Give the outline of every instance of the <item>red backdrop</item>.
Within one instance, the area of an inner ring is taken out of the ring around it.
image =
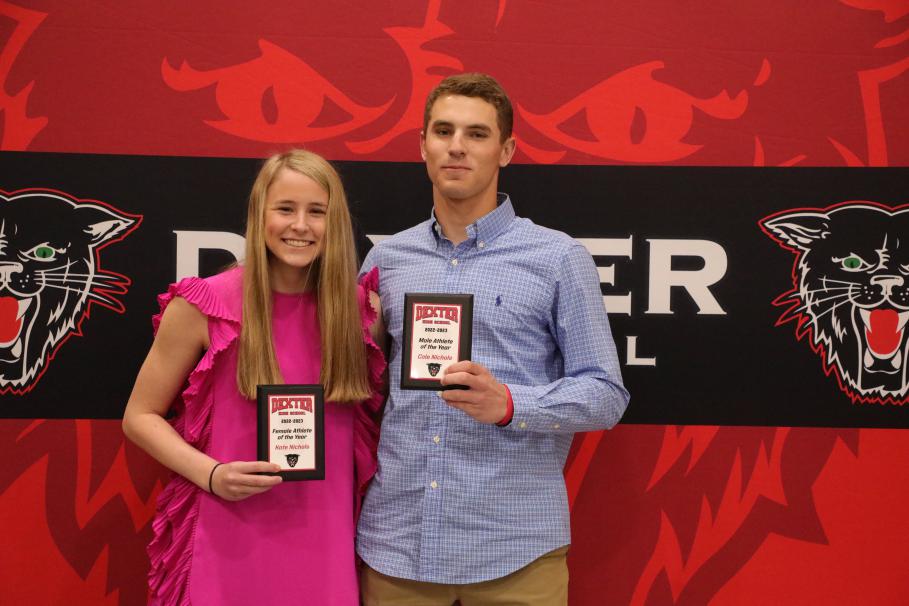
[[[449,72],[486,71],[499,78],[515,102],[518,163],[886,167],[909,167],[909,2],[902,0],[651,2],[562,2],[402,0],[397,2],[303,3],[277,0],[254,9],[245,3],[0,1],[0,150],[176,156],[261,157],[290,144],[304,144],[334,160],[419,161],[417,136],[426,92]],[[909,533],[903,506],[909,496],[909,436],[901,429],[622,425],[610,432],[578,436],[566,469],[573,516],[571,604],[901,604],[909,588],[902,556]],[[0,423],[0,514],[5,546],[0,557],[0,602],[42,604],[137,604],[145,599],[146,544],[156,495],[167,475],[122,438],[117,420],[3,419]],[[0,395],[0,409],[17,395]]]

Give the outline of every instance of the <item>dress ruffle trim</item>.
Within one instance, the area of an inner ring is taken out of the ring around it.
[[[186,387],[172,409],[177,413],[173,427],[189,443],[202,452],[207,452],[211,434],[212,401],[205,390],[210,373],[220,355],[238,339],[240,328],[239,312],[228,308],[214,293],[208,281],[197,278],[186,278],[158,297],[161,312],[153,318],[153,326],[156,333],[163,313],[174,297],[181,296],[209,317],[210,347],[188,378]],[[190,606],[189,577],[192,561],[192,549],[201,493],[196,485],[176,473],[158,497],[157,512],[153,525],[153,538],[148,547],[150,561],[149,582],[151,605]],[[358,492],[357,510],[377,467],[377,450],[384,394],[386,361],[383,353],[373,339],[369,329],[377,317],[369,302],[369,291],[378,291],[378,270],[374,269],[361,279],[358,292],[364,340],[367,346],[367,364],[371,397],[357,405],[354,442]],[[239,285],[242,275],[238,272],[228,272],[215,278],[236,279]]]
[[[209,317],[210,346],[188,378],[186,387],[173,408],[177,414],[173,427],[190,444],[202,452],[207,452],[211,434],[211,416],[212,400],[205,391],[208,377],[219,356],[235,342],[239,335],[239,318],[218,299],[206,281],[198,278],[187,278],[169,287],[168,291],[158,297],[161,312],[153,318],[153,328],[157,332],[163,312],[174,297],[181,296]],[[158,497],[156,515],[153,525],[153,538],[148,547],[150,561],[149,582],[151,603],[181,606],[190,605],[188,580],[192,561],[192,549],[201,493],[196,485],[176,473]]]
[[[362,277],[358,291],[364,340],[367,346],[367,365],[371,397],[357,405],[354,441],[358,496],[356,510],[358,516],[361,501],[377,468],[377,452],[382,412],[385,396],[385,372],[387,363],[384,354],[372,338],[370,328],[376,319],[377,313],[370,304],[369,292],[378,292],[378,268],[374,268]]]

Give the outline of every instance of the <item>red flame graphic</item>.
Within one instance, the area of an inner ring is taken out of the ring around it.
[[[422,123],[425,100],[428,94],[444,77],[441,72],[455,73],[464,69],[462,63],[456,59],[440,52],[426,50],[425,46],[432,41],[452,34],[453,30],[438,19],[441,4],[441,0],[430,0],[424,24],[420,28],[404,27],[390,27],[383,30],[394,39],[406,56],[411,72],[411,89],[407,107],[396,124],[387,131],[372,139],[346,143],[348,149],[358,154],[370,154],[382,148],[399,135],[412,130]]]
[[[0,471],[0,519],[4,519],[5,541],[12,549],[3,550],[19,563],[10,567],[0,565],[0,592],[9,603],[126,604],[145,603],[147,590],[144,575],[136,573],[148,568],[145,546],[149,540],[156,496],[166,478],[166,471],[124,439],[118,420],[4,420],[0,425],[0,447],[6,455],[6,463]]]
[[[0,53],[0,113],[3,117],[2,137],[0,137],[0,150],[9,151],[25,151],[34,138],[48,123],[47,117],[39,117],[29,118],[27,114],[28,98],[36,82],[32,81],[17,93],[12,95],[7,93],[7,82],[12,66],[28,40],[48,14],[24,8],[4,1],[0,1],[0,17],[5,17],[13,21],[12,33]]]

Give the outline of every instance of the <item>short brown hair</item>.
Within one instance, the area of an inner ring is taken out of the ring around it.
[[[423,130],[425,134],[429,122],[432,108],[438,98],[445,95],[456,95],[479,98],[489,103],[496,109],[497,117],[497,122],[503,142],[511,136],[513,127],[513,110],[512,105],[504,89],[495,79],[486,74],[473,72],[454,75],[447,77],[435,88],[428,95],[424,111]]]

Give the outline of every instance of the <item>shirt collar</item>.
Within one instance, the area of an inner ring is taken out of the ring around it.
[[[513,206],[508,195],[504,193],[497,193],[497,207],[470,225],[466,228],[468,240],[474,239],[478,242],[488,243],[504,232],[509,225],[516,216]],[[432,209],[430,222],[431,230],[437,241],[443,237],[441,225],[437,222],[434,209]]]

